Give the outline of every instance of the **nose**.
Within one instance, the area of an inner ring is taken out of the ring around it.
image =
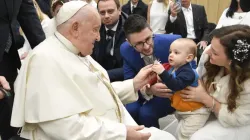
[[[109,17],[108,11],[107,13],[106,11],[104,17],[107,18]]]
[[[100,39],[100,33],[98,32],[96,36],[96,41],[98,41],[99,43]]]
[[[150,45],[145,42],[143,47],[146,51],[147,50],[150,48]]]

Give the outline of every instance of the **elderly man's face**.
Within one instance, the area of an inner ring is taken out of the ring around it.
[[[120,13],[121,15],[121,10],[117,8],[116,4],[114,0],[109,0],[105,1],[100,1],[98,5],[98,10],[101,17],[102,23],[107,26],[112,26],[116,24],[119,19]]]
[[[129,42],[138,52],[143,54],[147,56],[152,55],[153,51],[154,42],[153,39],[153,34],[152,30],[147,27],[148,28],[143,29],[141,32],[137,33],[133,33],[129,35],[127,39],[128,39]]]
[[[101,24],[101,20],[99,15],[96,11],[96,14],[88,18],[88,22],[84,21],[81,24],[79,28],[79,34],[77,39],[78,41],[78,48],[82,54],[84,56],[92,54],[94,46],[95,41],[99,41],[100,40],[100,36],[99,31]]]

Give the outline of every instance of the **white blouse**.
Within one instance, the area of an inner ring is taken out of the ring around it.
[[[164,34],[165,32],[165,27],[168,19],[168,15],[169,5],[167,6],[165,6],[163,2],[158,2],[157,0],[153,0],[150,10],[150,25],[153,31],[153,33],[158,34]]]

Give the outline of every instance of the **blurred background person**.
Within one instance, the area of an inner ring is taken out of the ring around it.
[[[228,9],[227,7],[223,12],[220,18],[216,27],[216,28],[220,28],[224,26],[234,25],[239,24],[249,25],[250,27],[250,1],[248,0],[231,0],[231,3]]]
[[[45,33],[46,35],[46,32],[44,31],[45,27],[46,29],[50,21],[50,19],[47,15],[42,12],[37,2],[35,1],[37,0],[33,0],[34,6],[36,10],[37,14],[42,26],[43,30]],[[23,60],[27,55],[29,50],[31,50],[31,47],[29,42],[22,30],[20,27],[20,32],[22,36],[23,34],[23,36],[25,40],[25,41],[22,48],[18,49],[18,52],[21,60]]]
[[[220,18],[216,27],[216,29],[226,26],[234,25],[239,24],[246,25],[250,26],[250,1],[248,0],[231,0],[231,3],[228,9],[227,7],[223,12]],[[201,73],[202,73],[202,70],[204,70],[204,65],[205,61],[208,57],[208,55],[207,53],[203,53],[200,59],[199,66],[197,69],[198,72]],[[212,37],[210,34],[209,38],[209,42],[212,38]],[[210,47],[209,45],[205,51],[209,49]]]
[[[128,3],[122,6],[122,11],[127,14],[129,15],[133,14],[137,14],[143,16],[146,20],[147,16],[147,12],[148,8],[147,4],[146,4],[141,0],[130,0],[127,2]]]
[[[126,40],[123,28],[124,23],[127,18],[127,14],[121,11],[121,7],[120,2],[119,0],[99,0],[97,3],[97,8],[99,13],[101,17],[102,23],[101,27],[99,31],[100,35],[100,40],[99,42],[95,42],[94,48],[92,56],[99,64],[107,70],[109,77],[111,82],[116,81],[120,81],[124,79],[123,72],[123,61],[120,52],[120,47],[122,43],[126,41]]]
[[[169,4],[173,1],[169,0],[153,0],[149,2],[148,7],[147,20],[150,25],[150,26],[153,31],[153,33],[160,34],[164,34],[165,32],[165,28],[168,18]]]
[[[9,83],[11,89],[13,89],[13,85],[17,75],[17,71],[21,66],[20,58],[17,51],[16,34],[14,33],[17,29],[16,30],[17,21],[18,21],[30,43],[32,48],[36,46],[46,38],[43,31],[32,1],[30,0],[1,0],[0,3],[0,33],[1,31],[0,38],[0,76],[4,76]],[[11,137],[17,135],[17,128],[10,127],[10,120],[12,107],[12,103],[10,102],[13,97],[6,97],[2,98],[1,96],[0,101],[0,135],[3,140],[7,140]]]
[[[197,45],[198,46],[197,51],[197,61],[199,61],[199,60],[204,48],[208,45],[208,37],[209,31],[208,26],[207,15],[204,6],[195,4],[191,4],[191,0],[181,0],[181,5],[182,7],[180,12],[178,11],[179,9],[176,4],[171,5],[171,13],[169,17],[165,28],[167,33],[179,34],[180,35],[184,38],[188,38],[193,40]]]

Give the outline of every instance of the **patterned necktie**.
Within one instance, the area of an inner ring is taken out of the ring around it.
[[[111,30],[107,30],[106,37],[107,40],[111,40],[113,37],[115,33],[115,31]]]
[[[148,56],[144,56],[143,59],[145,63],[145,65],[149,65],[154,63],[154,60]]]
[[[8,38],[6,42],[5,48],[5,52],[7,52],[8,53],[11,47],[12,43],[12,37],[11,33],[9,33]]]
[[[131,12],[133,15],[135,8],[135,6],[132,6],[132,10]]]

